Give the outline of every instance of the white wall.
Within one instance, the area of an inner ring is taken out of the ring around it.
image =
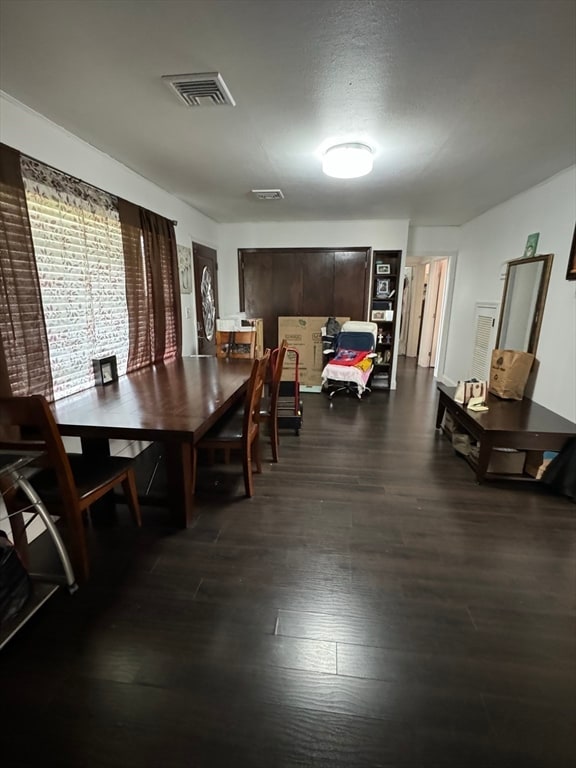
[[[460,242],[461,228],[457,226],[411,226],[409,230],[407,253],[409,258],[426,259],[437,257],[445,257],[458,251]]]
[[[401,275],[403,271],[408,237],[409,220],[366,220],[359,221],[264,222],[260,223],[221,224],[219,230],[220,242],[218,254],[219,272],[219,308],[222,315],[237,312],[239,307],[238,248],[296,248],[303,247],[320,248],[371,247],[375,249],[402,250]],[[396,361],[394,361],[391,379],[392,388],[396,388]],[[396,332],[398,337],[400,323],[396,322]],[[395,347],[399,345],[397,337]]]
[[[178,222],[176,233],[178,243],[191,247],[191,240],[216,248],[218,239],[218,225],[182,201],[120,163],[9,96],[0,92],[0,137],[2,142],[20,151],[109,192]],[[182,295],[183,315],[183,354],[190,354],[195,347],[194,294]]]
[[[445,373],[448,380],[455,381],[467,374],[471,361],[474,306],[475,301],[501,301],[504,282],[500,279],[503,262],[522,257],[528,233],[540,232],[537,253],[554,253],[554,259],[537,352],[538,368],[529,394],[535,401],[572,421],[576,421],[576,283],[565,280],[576,210],[576,165],[487,212],[462,227],[454,293],[449,325]]]

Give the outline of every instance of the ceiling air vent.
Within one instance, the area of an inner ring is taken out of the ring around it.
[[[228,105],[235,106],[235,102],[230,93],[220,74],[216,72],[205,73],[162,76],[163,81],[171,88],[186,105],[191,107]]]
[[[262,200],[277,200],[284,199],[284,195],[280,189],[254,189],[250,191],[257,199]]]

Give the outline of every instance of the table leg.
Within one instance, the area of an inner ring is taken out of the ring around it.
[[[480,443],[478,460],[476,466],[476,478],[478,483],[482,483],[486,474],[490,459],[492,450],[492,442],[486,439],[482,439]]]
[[[445,403],[443,399],[442,394],[440,394],[439,399],[436,418],[436,428],[441,428],[444,414],[446,408]]]
[[[166,442],[165,446],[166,466],[168,491],[168,505],[175,523],[178,527],[187,528],[192,522],[194,515],[194,452],[192,443],[182,442]]]
[[[116,521],[116,509],[115,505],[114,492],[110,491],[90,506],[90,514],[93,522],[107,524]],[[82,455],[97,463],[99,460],[108,458],[110,455],[109,439],[105,438],[81,438],[82,451]]]

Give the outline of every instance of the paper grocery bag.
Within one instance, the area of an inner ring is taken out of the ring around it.
[[[534,359],[534,354],[513,350],[503,350],[495,349],[492,353],[489,386],[489,392],[504,399],[521,400]]]

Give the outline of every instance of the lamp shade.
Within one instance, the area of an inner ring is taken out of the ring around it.
[[[354,178],[366,175],[372,171],[373,165],[373,155],[370,147],[360,143],[344,143],[328,148],[323,155],[322,168],[323,172],[327,175],[338,178]]]

